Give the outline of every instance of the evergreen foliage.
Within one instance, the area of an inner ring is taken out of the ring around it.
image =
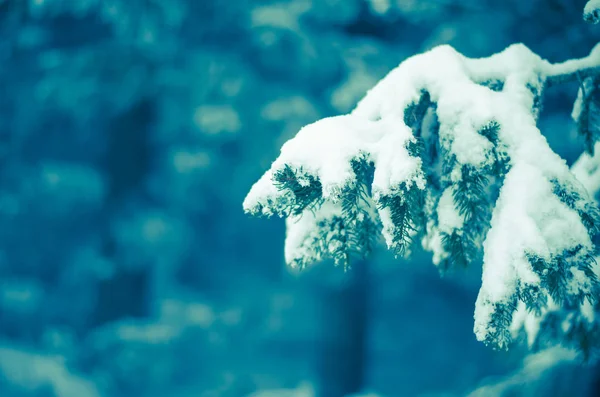
[[[582,136],[585,145],[585,149],[590,155],[594,156],[594,143],[600,139],[600,78],[596,77],[588,77],[581,82],[575,119],[576,119],[578,133]]]
[[[469,60],[448,47],[440,47],[404,62],[371,90],[350,115],[329,118],[305,127],[285,145],[279,158],[249,193],[244,204],[247,213],[287,216],[286,258],[290,265],[302,268],[328,257],[348,269],[352,256],[368,256],[380,235],[395,254],[406,258],[417,241],[434,254],[432,259],[442,273],[484,263],[483,281],[475,311],[475,332],[479,341],[506,349],[523,325],[515,314],[525,310],[531,321],[539,323],[539,332],[526,328],[531,340],[558,334],[590,352],[600,341],[594,338],[594,320],[582,314],[598,301],[599,286],[593,238],[600,230],[600,212],[588,193],[547,145],[536,125],[542,107],[544,89],[573,71],[568,64],[550,65],[522,46],[514,46],[490,58]],[[577,124],[590,152],[597,139],[595,76],[589,78],[579,94]],[[566,310],[568,327],[550,321],[556,310]],[[600,63],[596,49],[582,64]],[[443,64],[446,69],[436,69],[435,64]]]
[[[423,207],[424,201],[423,192],[414,187],[408,187],[402,186],[399,190],[403,193],[402,194],[381,196],[378,201],[378,207],[380,211],[389,211],[391,223],[388,232],[392,235],[390,249],[397,255],[404,257],[408,256],[415,237],[423,227]]]
[[[321,183],[314,176],[305,173],[300,169],[294,172],[290,166],[286,166],[274,174],[273,179],[277,188],[281,191],[286,191],[294,198],[286,205],[290,206],[281,208],[281,211],[286,214],[298,215],[311,206],[317,206],[322,195],[321,190]]]

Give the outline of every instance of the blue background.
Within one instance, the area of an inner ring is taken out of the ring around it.
[[[304,125],[317,119],[350,111],[367,90],[405,58],[447,42],[469,57],[487,56],[519,41],[552,62],[586,55],[600,37],[600,28],[583,23],[581,15],[585,1],[574,0],[280,0],[0,0],[0,395],[4,397],[239,396],[270,389],[295,389],[296,396],[336,397],[360,391],[390,396],[460,396],[518,369],[526,351],[517,345],[508,352],[496,352],[477,342],[472,332],[474,304],[480,281],[480,269],[474,268],[441,278],[427,254],[417,252],[409,262],[394,258],[382,248],[347,274],[325,262],[300,273],[286,269],[283,259],[284,223],[279,219],[252,219],[241,211],[244,195],[275,158],[281,145]],[[571,163],[583,149],[569,116],[578,86],[574,84],[548,90],[540,124],[552,147]],[[591,382],[564,378],[568,388]]]

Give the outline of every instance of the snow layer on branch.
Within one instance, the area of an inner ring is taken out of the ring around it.
[[[450,142],[452,154],[456,155],[458,163],[482,166],[490,161],[490,152],[492,144],[477,132],[491,121],[499,110],[506,110],[506,103],[502,109],[497,109],[498,101],[493,91],[481,84],[494,80],[504,81],[510,76],[512,81],[508,82],[522,86],[522,91],[526,91],[525,84],[531,81],[535,82],[541,72],[544,62],[522,45],[513,45],[503,52],[487,58],[479,59],[469,59],[456,52],[451,46],[440,46],[428,52],[408,59],[386,76],[358,105],[352,114],[374,120],[400,116],[407,106],[419,99],[421,92],[426,91],[430,94],[432,102],[437,103],[437,114],[440,124],[440,139]],[[513,99],[530,110],[534,101],[527,92],[518,92]]]
[[[407,60],[381,81],[361,102],[353,113],[374,120],[397,116],[398,110],[409,104],[420,91],[426,90],[437,105],[437,113],[440,124],[440,140],[447,145],[459,164],[466,164],[480,168],[491,162],[491,142],[477,132],[488,123],[496,121],[500,126],[499,137],[510,159],[511,166],[501,191],[484,246],[484,267],[481,292],[477,302],[475,331],[479,340],[486,340],[489,332],[493,330],[492,316],[499,305],[508,305],[515,295],[518,283],[538,285],[540,280],[527,259],[527,254],[534,254],[547,260],[579,245],[591,251],[592,244],[587,231],[576,211],[569,208],[554,194],[552,180],[564,183],[583,197],[587,195],[569,172],[565,162],[552,151],[536,126],[535,107],[536,95],[541,91],[544,77],[553,67],[522,45],[513,45],[501,53],[485,59],[467,59],[449,47],[439,47],[425,54]],[[492,80],[503,81],[503,89],[499,93],[480,84]],[[445,209],[440,212],[440,223],[458,223],[457,217],[444,216],[450,212]],[[443,194],[439,209],[448,207]]]
[[[437,138],[442,149],[442,157],[451,167],[442,177],[442,194],[437,206],[437,227],[427,227],[427,232],[451,234],[452,244],[462,250],[466,262],[474,256],[460,247],[461,235],[465,237],[469,219],[474,219],[469,184],[459,185],[473,173],[483,175],[483,179],[500,177],[496,168],[500,157],[508,160],[503,183],[484,244],[484,264],[481,288],[475,311],[475,330],[478,340],[493,341],[500,327],[506,328],[514,311],[515,299],[526,289],[546,291],[539,273],[530,262],[532,256],[549,263],[569,252],[591,253],[593,248],[588,227],[582,221],[582,212],[591,201],[585,189],[570,172],[565,161],[552,151],[536,125],[541,93],[549,76],[556,77],[588,62],[593,66],[596,50],[588,58],[575,63],[549,64],[520,43],[487,58],[468,59],[448,46],[440,46],[426,53],[409,58],[392,71],[370,90],[349,115],[327,118],[305,127],[281,148],[281,153],[268,172],[253,187],[244,204],[246,210],[255,213],[289,215],[276,206],[282,201],[299,199],[276,187],[275,177],[289,166],[301,185],[301,179],[320,181],[323,201],[337,203],[344,189],[357,183],[352,161],[360,158],[375,164],[371,196],[380,207],[379,214],[388,246],[394,248],[394,238],[412,239],[418,226],[401,220],[416,214],[411,208],[411,187],[426,188],[425,172],[440,172],[423,168],[423,163],[417,152],[407,150],[411,143],[417,143],[413,133],[420,133],[414,110],[426,99],[426,106],[434,103],[439,129]],[[319,228],[319,218],[331,213],[333,207],[326,206],[312,215],[305,210],[301,219],[288,222],[288,261],[302,254],[303,241],[311,241],[312,231]],[[572,293],[586,294],[589,290],[585,275],[573,268],[570,273]],[[453,255],[436,236],[427,236],[434,243],[427,245],[438,259]],[[468,192],[461,199],[457,189],[461,187]],[[494,136],[484,133],[491,126],[495,126]],[[471,244],[479,244],[478,239],[470,236]]]
[[[584,9],[583,17],[585,21],[590,23],[597,24],[600,20],[600,0],[589,0],[586,5]]]
[[[482,290],[493,303],[510,297],[514,293],[515,277],[528,284],[539,284],[539,278],[533,271],[525,255],[530,251],[550,262],[553,255],[559,255],[564,251],[583,243],[591,250],[592,244],[588,234],[577,212],[565,206],[553,192],[553,186],[539,170],[528,164],[515,164],[506,178],[492,218],[492,225],[484,245],[484,261],[485,267],[482,283]]]
[[[545,71],[548,82],[551,85],[559,82],[573,80],[571,81],[580,80],[593,74],[597,74],[597,70],[600,66],[600,44],[597,44],[591,51],[588,56],[578,59],[572,59],[561,63],[551,64],[547,64],[545,67]]]
[[[298,216],[289,216],[286,220],[286,227],[287,231],[285,245],[285,261],[293,267],[301,267],[301,263],[306,262],[317,262],[325,258],[329,250],[333,251],[338,248],[333,244],[326,244],[335,239],[337,230],[330,225],[334,217],[342,217],[342,212],[340,207],[330,202],[326,202],[317,210],[313,212],[308,211]]]
[[[290,199],[290,193],[278,189],[273,182],[273,174],[271,170],[268,170],[254,185],[246,197],[243,204],[244,209],[249,213],[270,216],[274,214],[283,215],[284,208],[287,208],[287,203]]]
[[[437,209],[439,228],[441,232],[451,233],[453,229],[461,229],[464,223],[464,218],[457,210],[453,198],[452,188],[447,188],[442,194],[439,201]]]
[[[257,208],[263,208],[262,214],[270,215],[269,202],[283,195],[274,187],[273,176],[287,166],[318,178],[322,186],[323,198],[337,200],[341,189],[346,186],[355,182],[355,177],[350,160],[362,158],[374,162],[376,166],[373,184],[373,190],[380,194],[388,194],[395,187],[404,182],[417,184],[423,189],[424,179],[420,172],[420,159],[411,157],[404,147],[408,140],[412,139],[412,134],[409,128],[403,125],[402,120],[392,119],[373,121],[351,115],[344,115],[320,120],[301,129],[297,135],[283,145],[280,155],[265,175],[253,186],[244,203],[244,208],[250,212],[255,212]]]

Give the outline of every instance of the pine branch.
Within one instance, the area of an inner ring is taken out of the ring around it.
[[[323,119],[301,129],[297,136],[286,143],[269,171],[254,185],[243,204],[247,212],[287,216],[286,262],[301,267],[328,258],[347,268],[353,256],[367,256],[380,232],[394,254],[407,256],[418,239],[433,253],[434,262],[443,272],[483,260],[482,284],[475,310],[475,332],[479,340],[504,348],[512,341],[512,324],[517,307],[523,307],[540,320],[556,307],[575,312],[597,301],[600,289],[595,270],[593,237],[600,231],[600,212],[561,158],[550,148],[537,126],[544,87],[583,75],[600,66],[600,47],[595,48],[587,58],[551,65],[522,45],[515,45],[488,58],[468,59],[446,45],[406,60],[374,87],[350,114]],[[593,119],[583,128],[590,133]],[[588,140],[596,134],[582,134]]]
[[[558,84],[567,83],[575,81],[582,81],[586,78],[591,77],[595,77],[600,75],[600,45],[596,45],[592,50],[588,56],[578,59],[567,60],[566,62],[551,64],[547,62],[544,72],[547,78],[546,85],[550,87]]]

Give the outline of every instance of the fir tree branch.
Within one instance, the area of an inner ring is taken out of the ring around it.
[[[477,339],[505,349],[513,338],[513,317],[519,305],[527,309],[537,324],[559,309],[571,317],[597,304],[600,289],[594,259],[594,239],[600,228],[600,212],[561,158],[547,144],[536,125],[545,86],[586,77],[600,69],[600,44],[587,57],[552,65],[522,45],[514,45],[487,58],[469,59],[447,45],[407,59],[372,88],[350,114],[322,119],[301,129],[296,136],[285,144],[270,170],[253,186],[243,205],[247,212],[288,216],[285,261],[300,268],[328,257],[347,268],[351,256],[369,254],[373,242],[369,236],[382,234],[389,249],[404,257],[419,239],[433,254],[433,261],[443,271],[483,260],[482,286],[475,307],[475,331]],[[584,349],[589,344],[583,328],[573,328],[573,337]],[[596,137],[595,118],[586,119],[583,137]],[[600,114],[600,105],[584,100],[597,98],[587,94],[580,104]],[[595,171],[586,166],[585,172],[591,176]]]
[[[600,75],[600,45],[596,45],[591,51],[588,56],[581,58],[568,60],[560,63],[550,64],[547,65],[546,76],[547,77],[546,84],[548,87],[559,84],[572,82],[577,80],[582,81],[586,78]]]

